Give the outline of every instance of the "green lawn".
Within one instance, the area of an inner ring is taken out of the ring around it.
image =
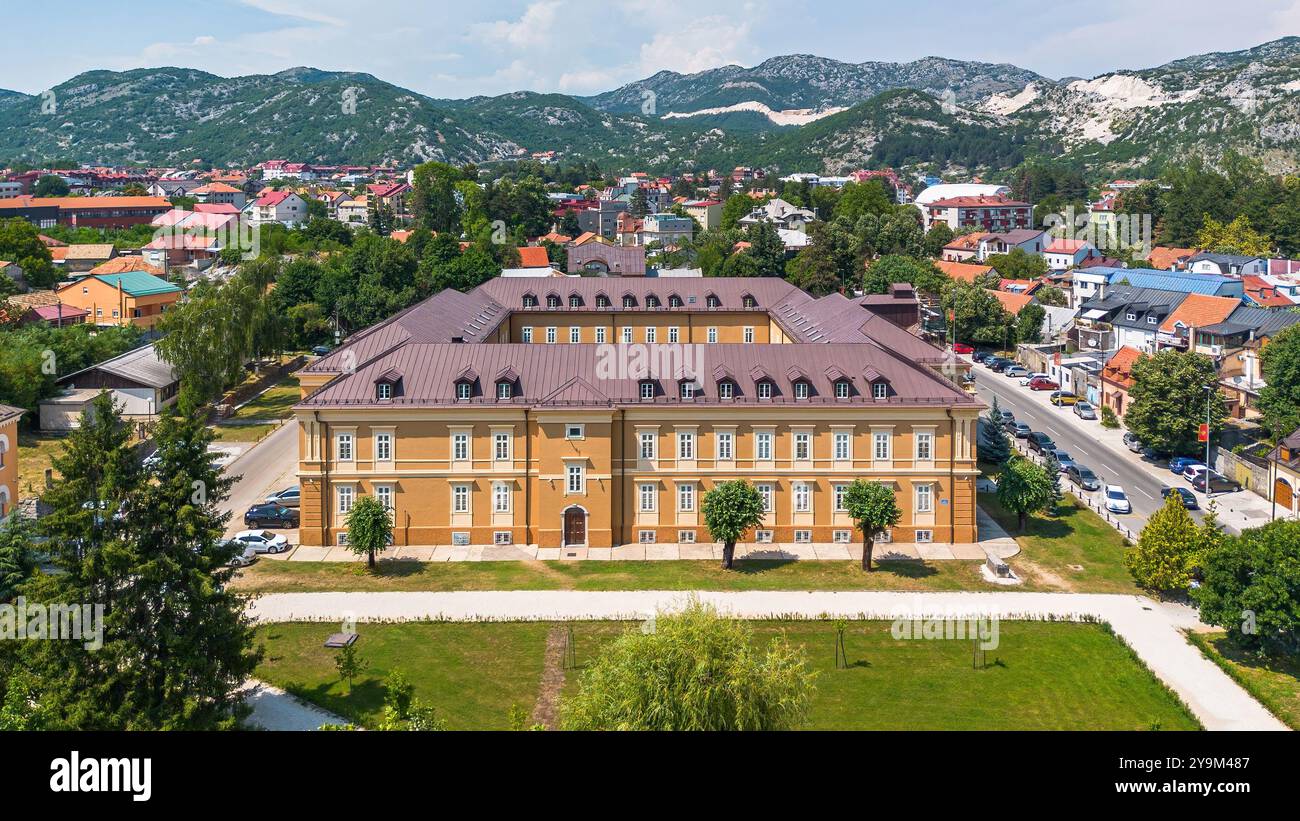
[[[522,590],[574,589],[579,590],[886,590],[947,591],[971,589],[1000,589],[981,580],[978,562],[954,561],[886,561],[871,574],[864,573],[855,561],[737,561],[735,570],[723,571],[717,562],[705,560],[653,561],[534,561],[444,562],[382,561],[373,574],[361,563],[276,561],[264,560],[241,572],[233,585],[246,592],[379,591]]]
[[[276,429],[277,424],[257,424],[231,425],[219,423],[213,427],[216,441],[256,443]]]
[[[1002,622],[997,649],[986,652],[986,668],[973,670],[970,641],[894,641],[888,622],[853,622],[845,633],[850,669],[836,670],[833,663],[834,628],[823,622],[756,622],[756,637],[762,642],[783,631],[792,642],[803,646],[818,676],[809,729],[1107,730],[1196,729],[1199,723],[1115,638],[1099,625],[1040,622]],[[398,668],[415,684],[418,697],[437,707],[452,729],[506,729],[512,704],[531,712],[537,698],[548,623],[513,623],[421,623],[360,625],[358,650],[369,665],[349,697],[334,668],[334,652],[321,646],[332,625],[295,623],[262,626],[257,633],[267,653],[256,675],[364,725],[373,725],[381,710],[385,675]],[[626,624],[582,622],[573,624],[579,669]],[[572,692],[580,671],[569,670],[563,692]]]
[[[52,467],[52,458],[61,454],[66,435],[54,435],[37,431],[24,430],[20,428],[18,436],[18,497],[23,497],[41,494],[44,489],[44,471]],[[55,479],[59,478],[56,470]]]
[[[978,504],[1016,538],[1022,549],[1021,553],[1009,560],[1017,575],[1046,589],[1110,593],[1142,593],[1123,563],[1123,554],[1126,547],[1124,538],[1094,512],[1079,504],[1073,495],[1067,493],[1055,517],[1036,514],[1029,518],[1024,533],[1019,533],[1017,517],[1003,508],[993,493],[980,493]]]
[[[300,387],[298,377],[289,374],[263,393],[250,401],[236,412],[231,418],[240,420],[251,419],[284,419],[292,415],[290,410],[300,399]]]
[[[1190,641],[1276,716],[1293,730],[1300,730],[1300,658],[1259,658],[1243,651],[1230,640],[1225,632],[1210,633],[1189,633]]]

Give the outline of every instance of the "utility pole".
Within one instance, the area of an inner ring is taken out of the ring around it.
[[[1210,461],[1210,432],[1211,410],[1211,399],[1213,395],[1213,385],[1205,385],[1204,389],[1206,393],[1206,429],[1205,462],[1207,470],[1205,479],[1206,485],[1206,494],[1207,502],[1211,497],[1212,493],[1211,484],[1211,474],[1213,471],[1213,467]]]

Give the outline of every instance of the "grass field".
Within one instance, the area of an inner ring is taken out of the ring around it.
[[[40,494],[44,489],[44,471],[52,467],[52,458],[61,453],[66,436],[48,434],[37,431],[28,431],[20,429],[18,437],[18,496],[23,497]],[[56,470],[55,479],[59,478]]]
[[[291,416],[291,407],[300,400],[300,387],[298,378],[292,375],[288,375],[260,395],[251,400],[237,411],[231,418],[239,420],[264,419],[283,419]]]
[[[1018,524],[1016,516],[1002,508],[994,494],[981,492],[978,504],[1016,538],[1022,549],[1021,553],[1009,560],[1018,575],[1042,588],[1085,592],[1126,593],[1138,594],[1142,592],[1123,563],[1123,554],[1126,547],[1124,538],[1095,513],[1079,504],[1072,494],[1067,493],[1054,518],[1037,513],[1028,518],[1024,533],[1017,532]]]
[[[1190,633],[1189,638],[1200,650],[1291,729],[1300,730],[1300,658],[1259,658],[1243,651],[1230,640],[1226,633]]]
[[[532,590],[880,590],[951,591],[969,589],[1000,589],[981,580],[978,563],[961,561],[888,561],[868,575],[854,561],[737,561],[735,570],[723,571],[717,562],[704,560],[655,561],[536,561],[446,562],[383,561],[373,574],[361,563],[276,561],[266,560],[240,572],[233,586],[246,592],[381,591]]]
[[[971,641],[895,641],[886,622],[852,622],[845,636],[850,668],[834,670],[834,627],[822,622],[756,622],[756,640],[765,641],[782,632],[805,651],[808,664],[818,673],[808,729],[1100,730],[1197,729],[1199,723],[1123,646],[1100,625],[1041,622],[1001,622],[998,649],[987,651],[984,669],[973,669]],[[531,713],[539,691],[548,623],[420,623],[360,625],[357,648],[368,666],[349,696],[334,667],[334,652],[321,646],[332,625],[302,623],[266,625],[257,630],[267,654],[255,675],[363,725],[373,726],[382,709],[384,676],[399,668],[416,687],[416,696],[435,706],[452,729],[506,729],[512,705]],[[582,667],[628,624],[583,622],[573,624],[578,670],[567,670],[561,693],[573,692]]]

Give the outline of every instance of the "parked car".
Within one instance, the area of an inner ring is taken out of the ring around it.
[[[232,542],[237,542],[235,555],[226,564],[232,567],[246,567],[257,561],[258,554],[255,548],[237,540],[232,540]]]
[[[1182,474],[1183,478],[1190,483],[1194,482],[1208,471],[1208,467],[1199,463],[1187,465]]]
[[[1001,421],[1004,426],[1015,423],[1014,412],[1004,409],[999,411]]]
[[[1036,391],[1049,390],[1056,391],[1061,385],[1047,377],[1039,377],[1031,380],[1028,384],[1029,389]]]
[[[986,354],[982,360],[982,364],[989,369],[994,369],[999,366],[999,363],[1006,363],[1010,361],[1002,357],[999,357],[991,352]]]
[[[1144,459],[1154,462],[1167,462],[1171,455],[1170,453],[1158,450],[1151,447],[1143,447],[1141,454]]]
[[[1077,396],[1071,392],[1067,391],[1058,390],[1049,395],[1049,400],[1054,406],[1061,407],[1068,405],[1072,405],[1079,401]]]
[[[266,530],[249,530],[240,532],[235,535],[234,540],[240,542],[259,553],[269,553],[274,554],[286,551],[290,547],[287,537],[282,534],[276,534]]]
[[[311,350],[312,355],[323,356],[329,353],[331,349],[328,345],[316,345]]]
[[[974,347],[965,343],[953,343],[953,352],[956,354],[974,354]]]
[[[991,364],[987,363],[989,368],[995,372],[1002,372],[1009,367],[1020,367],[1012,360],[998,357],[992,360]]]
[[[1001,372],[1005,377],[1012,378],[1016,378],[1025,376],[1029,373],[1028,369],[1020,365],[1012,364],[1003,368]]]
[[[269,504],[279,504],[285,507],[296,508],[300,507],[300,490],[299,486],[291,486],[277,493],[267,497],[265,501]]]
[[[1107,510],[1114,513],[1123,514],[1127,514],[1132,512],[1132,507],[1123,488],[1117,485],[1107,485],[1105,489],[1105,505]]]
[[[1017,439],[1026,439],[1032,432],[1031,428],[1026,423],[1020,422],[1016,422],[1008,429]]]
[[[1196,491],[1206,492],[1207,479],[1208,475],[1209,493],[1227,493],[1238,492],[1242,490],[1241,484],[1217,473],[1202,474],[1192,481],[1192,486]]]
[[[1083,489],[1090,491],[1094,491],[1100,489],[1100,483],[1098,478],[1089,468],[1076,464],[1072,464],[1066,471],[1066,475],[1069,480]]]
[[[1123,436],[1123,443],[1131,452],[1138,453],[1142,453],[1144,448],[1139,438],[1134,434],[1130,432],[1126,432]]]
[[[1033,431],[1029,433],[1026,438],[1030,450],[1043,454],[1055,449],[1055,443],[1047,433]]]
[[[1050,379],[1050,374],[1039,372],[1031,372],[1020,378],[1019,383],[1022,387],[1027,387],[1034,380],[1040,378]]]
[[[1058,463],[1060,472],[1063,473],[1067,472],[1069,466],[1075,464],[1069,453],[1062,449],[1055,449],[1052,453]]]
[[[1187,510],[1197,510],[1199,507],[1196,497],[1191,491],[1181,487],[1162,487],[1161,494],[1162,499],[1167,499],[1170,495],[1178,496]]]
[[[299,515],[298,511],[276,503],[252,505],[244,514],[244,522],[247,527],[254,528],[272,527],[289,528],[297,528],[299,524]]]
[[[1076,402],[1073,409],[1075,414],[1080,418],[1086,420],[1097,420],[1097,414],[1093,406],[1087,402]]]
[[[1176,475],[1183,475],[1187,468],[1193,465],[1203,465],[1205,464],[1195,457],[1183,456],[1177,456],[1170,459],[1168,463],[1168,468],[1170,472]]]

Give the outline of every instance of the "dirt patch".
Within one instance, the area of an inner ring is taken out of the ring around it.
[[[1048,569],[1029,560],[1019,559],[1012,565],[1021,572],[1022,578],[1028,578],[1038,583],[1067,591],[1075,591],[1076,587],[1073,582]]]
[[[549,631],[546,638],[543,668],[537,700],[531,716],[531,724],[541,725],[550,730],[555,729],[558,716],[559,699],[565,683],[564,657],[567,645],[568,629],[562,625],[555,625]]]
[[[574,589],[575,585],[571,576],[558,570],[546,562],[536,559],[528,558],[521,560],[524,564],[541,575],[557,583],[559,589]]]

